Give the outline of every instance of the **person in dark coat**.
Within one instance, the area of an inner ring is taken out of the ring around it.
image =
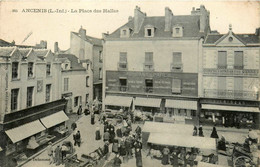
[[[82,114],[82,106],[80,105],[77,111],[77,114],[80,115]]]
[[[108,126],[108,122],[106,120],[104,123],[104,133],[108,130],[109,130]]]
[[[178,161],[178,156],[176,151],[175,151],[171,154],[171,158],[170,158],[172,166],[174,167],[178,167],[179,166]]]
[[[95,123],[95,115],[92,111],[91,116],[91,124],[94,125]]]
[[[218,139],[219,137],[216,130],[216,127],[214,126],[211,134],[211,138],[215,138]]]
[[[138,148],[136,149],[135,150],[136,163],[136,167],[142,167],[142,156],[141,149]]]
[[[58,145],[55,150],[55,162],[56,166],[60,165],[62,161],[62,157],[61,153],[62,155],[61,151],[61,147]]]
[[[81,143],[81,138],[80,131],[78,130],[75,136],[76,146],[77,144],[79,148]]]
[[[114,140],[113,143],[112,148],[112,152],[116,154],[118,154],[119,150],[119,147],[118,140]]]
[[[108,127],[109,128],[110,138],[109,142],[112,143],[113,143],[113,141],[115,137],[115,130],[114,126],[110,123]]]
[[[118,154],[117,153],[114,159],[113,166],[114,167],[120,167],[122,163],[121,159],[120,159]]]
[[[198,127],[194,126],[193,131],[193,136],[197,136],[197,128]]]
[[[125,143],[124,139],[121,139],[120,142],[119,153],[121,157],[122,155],[122,157],[126,155],[126,152]]]
[[[168,147],[165,147],[162,152],[162,160],[161,161],[162,165],[166,165],[169,164],[169,155],[170,151]]]
[[[199,136],[204,137],[202,125],[200,125],[199,130]]]
[[[74,121],[71,125],[71,129],[74,131],[77,127],[77,125]]]
[[[138,139],[134,144],[134,148],[137,149],[142,149],[142,144]]]
[[[100,128],[98,127],[96,127],[95,136],[95,140],[100,140],[101,139]]]
[[[109,143],[107,140],[104,145],[103,152],[105,156],[106,161],[107,160],[109,155]]]
[[[224,151],[226,151],[226,141],[223,135],[222,135],[220,140],[218,142],[218,149]]]
[[[121,128],[118,128],[116,131],[117,137],[121,138],[122,137],[122,133]]]

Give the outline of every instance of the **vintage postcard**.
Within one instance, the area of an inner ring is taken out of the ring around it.
[[[71,167],[171,167],[256,167],[260,165],[260,146],[259,142],[260,130],[260,99],[259,95],[260,77],[260,1],[200,1],[158,0],[140,1],[136,0],[82,1],[44,1],[38,0],[10,1],[2,0],[0,6],[0,167],[13,167],[17,166],[30,167],[60,166]]]

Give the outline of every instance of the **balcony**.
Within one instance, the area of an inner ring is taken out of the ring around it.
[[[244,76],[253,77],[257,77],[259,73],[259,70],[257,69],[243,69],[243,67],[239,66],[235,66],[234,69],[218,68],[205,68],[203,69],[203,73],[204,75],[221,76]]]
[[[183,70],[183,64],[181,63],[172,63],[171,66],[171,72],[182,72]]]
[[[121,71],[128,70],[128,66],[127,62],[118,62],[118,70]]]
[[[211,89],[205,89],[204,91],[204,95],[205,97],[216,98],[233,99],[250,100],[257,100],[259,95],[258,92],[252,91],[229,90],[225,90]]]
[[[146,71],[154,71],[154,63],[152,62],[145,62],[143,65],[143,70]]]

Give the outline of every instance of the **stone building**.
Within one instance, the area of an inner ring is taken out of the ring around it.
[[[103,109],[107,108],[116,109],[132,109],[151,112],[155,113],[161,111],[175,116],[175,118],[179,118],[183,121],[189,121],[197,118],[198,102],[198,97],[202,95],[199,81],[202,80],[201,69],[202,45],[203,39],[210,29],[209,24],[209,13],[202,4],[198,9],[193,8],[190,15],[174,15],[170,9],[166,7],[164,16],[158,16],[150,17],[141,11],[138,6],[134,11],[134,17],[129,17],[128,22],[117,29],[112,33],[105,36],[104,51],[104,66],[103,93]]]
[[[254,34],[237,34],[232,31],[232,26],[230,25],[229,30],[227,34],[212,33],[208,34],[203,45],[203,62],[202,66],[203,70],[203,97],[200,102],[202,110],[201,113],[201,122],[210,122],[213,124],[221,124],[223,123],[227,126],[234,126],[259,127],[259,85],[260,53],[259,27]]]

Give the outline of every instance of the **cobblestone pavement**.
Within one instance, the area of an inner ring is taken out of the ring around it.
[[[86,154],[92,152],[99,147],[103,147],[103,140],[96,141],[95,138],[95,129],[98,125],[99,126],[101,130],[101,135],[103,135],[103,125],[96,121],[96,125],[91,125],[90,121],[90,117],[89,115],[87,116],[83,115],[77,122],[78,127],[77,130],[80,130],[82,139],[82,143],[81,147],[75,147],[77,153],[79,158],[83,153]],[[241,130],[241,133],[237,133],[240,131],[232,132],[231,133],[230,129],[226,129],[226,130],[222,128],[221,131],[217,131],[219,136],[224,135],[227,140],[229,141],[243,143],[247,134],[247,130]],[[43,151],[42,153],[37,156],[32,160],[23,165],[25,167],[35,167],[54,166],[56,165],[51,164],[50,166],[48,159],[47,151]],[[153,159],[149,158],[151,157],[146,157],[147,153],[147,152],[143,151],[143,166],[146,167],[154,166],[158,167],[162,166],[159,160]],[[134,157],[127,162],[122,164],[121,166],[124,167],[132,167],[136,166]],[[219,156],[219,164],[222,165],[227,165],[227,158],[223,156]],[[209,137],[211,133],[212,128],[208,127],[205,127],[204,134],[207,137]],[[69,141],[73,142],[73,137],[71,134],[69,137],[64,140]],[[115,155],[111,154],[108,161],[107,162],[114,157],[114,156]],[[133,124],[133,131],[137,126],[137,124]],[[54,145],[54,149],[56,146],[61,144],[62,143],[58,143]],[[142,126],[142,123],[138,125]],[[115,127],[117,128],[119,125]],[[63,166],[65,165],[61,165],[59,166]],[[110,150],[111,152],[111,147]]]

